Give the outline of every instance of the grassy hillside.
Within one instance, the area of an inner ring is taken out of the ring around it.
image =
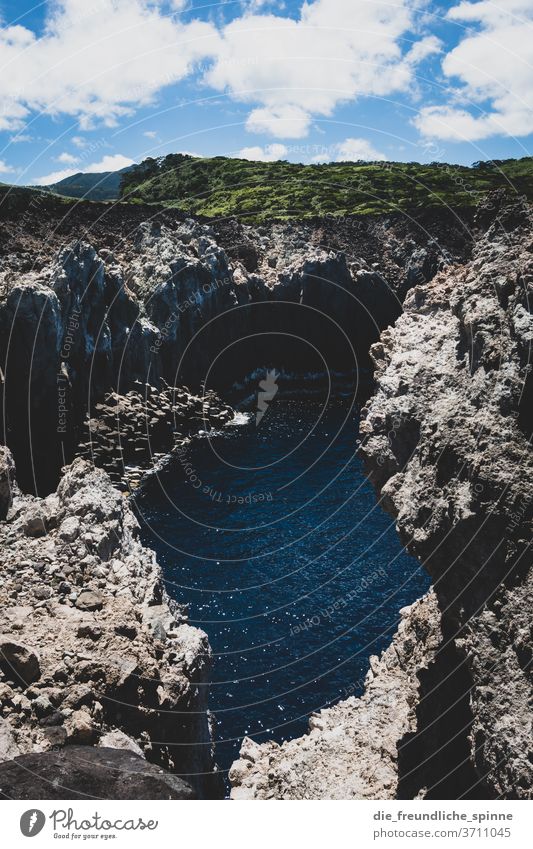
[[[334,163],[318,165],[302,165],[285,162],[266,163],[220,157],[210,159],[174,154],[160,159],[149,159],[128,171],[122,178],[121,195],[124,200],[166,204],[188,212],[213,217],[234,215],[255,220],[316,216],[328,214],[339,215],[405,211],[438,206],[465,207],[476,205],[483,194],[492,189],[503,187],[533,200],[533,157],[477,164],[473,168],[436,163],[426,165],[415,163]]]
[[[118,171],[97,173],[79,173],[75,174],[47,187],[49,191],[71,198],[83,198],[88,200],[99,201],[116,200],[120,195],[120,187],[122,178],[130,169],[129,167]]]

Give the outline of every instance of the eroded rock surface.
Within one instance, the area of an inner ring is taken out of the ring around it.
[[[0,244],[0,389],[6,413],[0,438],[13,452],[22,489],[46,494],[56,487],[61,466],[75,456],[85,417],[111,391],[125,395],[141,384],[161,389],[162,379],[172,386],[191,385],[196,392],[205,379],[209,389],[226,390],[255,369],[268,366],[300,374],[332,371],[369,376],[368,347],[399,314],[406,290],[429,279],[442,266],[469,254],[469,227],[449,221],[413,221],[410,226],[393,217],[364,221],[274,224],[260,229],[227,221],[217,227],[150,208],[145,221],[128,205],[120,210],[101,209],[102,219],[92,222],[93,206],[85,210],[86,222],[82,227],[76,210],[47,229],[44,243],[38,242],[43,222],[33,210],[3,222]]]
[[[441,610],[443,633],[454,658],[447,663],[448,688],[456,686],[455,698],[464,702],[463,721],[452,746],[445,725],[439,730],[443,743],[448,736],[449,769],[459,771],[460,761],[472,768],[471,780],[478,783],[481,794],[518,798],[533,797],[532,672],[533,636],[530,623],[533,598],[531,537],[533,464],[529,442],[532,426],[531,366],[533,271],[533,226],[530,208],[506,207],[475,248],[473,260],[463,268],[439,275],[425,287],[415,287],[406,298],[405,312],[393,329],[386,330],[373,350],[377,371],[377,388],[362,425],[368,467],[386,508],[394,515],[403,541],[425,566],[432,577]],[[436,677],[432,695],[423,693],[419,709],[418,735],[412,745],[425,755],[425,764],[409,778],[411,792],[437,784],[439,770],[425,709],[435,697]],[[447,685],[440,681],[441,698]]]
[[[154,553],[142,547],[137,537],[137,522],[127,502],[105,474],[79,458],[66,471],[56,492],[45,499],[17,495],[6,521],[0,525],[0,571],[3,579],[0,594],[0,701],[3,721],[0,737],[0,760],[19,754],[33,754],[73,745],[95,746],[100,742],[143,753],[147,760],[188,778],[200,795],[209,795],[212,764],[207,698],[211,656],[206,634],[188,625],[183,611],[167,598]],[[36,522],[40,523],[40,534],[34,534]]]

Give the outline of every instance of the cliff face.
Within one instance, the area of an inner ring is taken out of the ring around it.
[[[531,718],[533,633],[532,628],[531,488],[533,467],[529,442],[532,425],[531,363],[533,271],[533,228],[530,208],[502,207],[476,245],[471,263],[441,273],[425,286],[414,286],[405,299],[404,313],[370,350],[376,365],[376,390],[362,414],[363,455],[384,507],[394,515],[403,542],[424,564],[434,581],[434,609],[429,599],[405,613],[392,645],[372,667],[363,698],[343,702],[311,719],[309,735],[278,746],[271,743],[258,747],[246,740],[231,773],[235,797],[254,798],[462,798],[531,798],[533,794],[533,741]],[[383,706],[382,692],[389,693],[390,704]]]
[[[216,793],[210,772],[213,768],[207,702],[211,656],[206,634],[188,625],[182,610],[167,598],[154,553],[142,547],[137,537],[137,522],[126,501],[112,485],[105,473],[78,459],[67,470],[55,494],[42,499],[16,494],[6,521],[0,525],[0,565],[2,576],[0,627],[0,662],[3,675],[0,687],[0,761],[31,754],[33,767],[46,771],[55,766],[35,757],[40,753],[61,751],[64,744],[101,747],[125,749],[186,778],[199,796]],[[77,773],[63,770],[75,783],[68,788],[83,794],[83,754],[78,753]]]
[[[533,790],[531,699],[533,636],[531,629],[532,579],[531,529],[533,465],[529,443],[533,419],[531,371],[533,268],[533,227],[530,209],[504,209],[475,249],[473,261],[465,267],[436,277],[427,287],[413,289],[406,298],[405,313],[372,350],[377,370],[377,388],[362,425],[368,467],[385,506],[395,516],[402,540],[423,563],[432,577],[441,612],[444,647],[434,666],[431,689],[423,688],[418,711],[417,735],[411,742],[411,753],[425,754],[428,760],[409,777],[408,785],[413,792],[420,786],[434,787],[443,762],[434,737],[447,747],[448,768],[475,781],[490,794],[512,798],[531,797]],[[463,706],[463,721],[453,742],[443,721],[436,736],[429,724],[450,685]]]
[[[61,466],[74,457],[86,411],[112,389],[124,395],[139,382],[158,386],[162,377],[171,385],[198,385],[205,379],[209,388],[225,390],[258,367],[269,366],[300,372],[369,370],[368,347],[399,314],[404,293],[416,283],[430,278],[445,263],[463,259],[469,252],[470,238],[466,228],[454,221],[405,222],[393,220],[277,224],[257,229],[228,221],[216,228],[149,208],[150,220],[142,220],[139,210],[131,207],[103,208],[84,207],[85,222],[76,208],[65,218],[43,223],[47,210],[12,211],[0,230],[0,364],[5,412],[2,439],[13,451],[22,488],[45,494],[56,486]]]

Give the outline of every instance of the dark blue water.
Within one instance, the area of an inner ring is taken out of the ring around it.
[[[279,741],[305,733],[309,714],[340,699],[361,692],[369,657],[387,646],[399,620],[398,610],[424,593],[430,583],[417,562],[402,549],[393,524],[380,507],[357,454],[358,420],[350,402],[323,407],[311,403],[275,401],[257,428],[254,422],[225,430],[224,434],[196,439],[172,465],[151,482],[138,501],[145,543],[155,549],[164,568],[169,594],[189,606],[190,622],[207,631],[214,653],[210,703],[217,720],[217,763],[225,771],[236,756],[242,736]]]

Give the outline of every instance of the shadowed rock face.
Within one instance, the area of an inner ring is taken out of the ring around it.
[[[410,745],[428,760],[409,780],[410,791],[435,786],[443,764],[432,750],[436,741],[427,728],[431,716],[441,713],[451,688],[463,705],[463,719],[453,746],[449,727],[439,729],[448,742],[448,768],[460,772],[460,761],[471,770],[471,777],[486,793],[511,798],[530,798],[533,794],[533,743],[530,712],[533,642],[529,616],[533,599],[531,538],[533,463],[530,449],[531,421],[530,393],[533,274],[533,226],[530,209],[501,209],[499,222],[493,225],[475,248],[473,261],[462,269],[439,275],[424,288],[416,287],[407,296],[404,314],[371,351],[376,363],[377,388],[361,423],[368,467],[387,508],[394,514],[404,544],[423,562],[432,577],[442,616],[442,625],[449,660],[422,685],[417,734]]]
[[[342,236],[334,238],[330,225],[289,224],[257,229],[227,224],[220,229],[165,215],[162,221],[136,222],[132,230],[112,220],[105,240],[97,224],[92,239],[73,214],[67,246],[57,250],[57,232],[39,247],[38,227],[30,216],[22,219],[23,228],[36,230],[6,242],[0,257],[0,359],[6,415],[4,439],[13,452],[22,489],[47,494],[57,485],[60,467],[74,456],[86,412],[111,389],[126,395],[138,382],[159,388],[162,377],[171,385],[198,385],[207,378],[208,388],[223,392],[261,366],[301,373],[325,371],[369,373],[368,347],[398,317],[405,291],[433,275],[442,265],[468,252],[469,236],[465,228],[432,224],[436,240],[422,222],[411,230],[392,220],[339,226]],[[28,266],[12,248],[22,241],[34,246],[36,264]],[[239,249],[241,245],[255,245],[253,254]]]
[[[189,800],[197,798],[192,786],[178,776],[167,773],[133,753],[111,748],[92,748],[88,746],[71,746],[60,751],[23,755],[9,762],[0,763],[0,798],[17,800],[50,799],[94,799],[141,800],[146,799]]]
[[[530,619],[533,600],[531,535],[533,464],[530,448],[532,423],[531,366],[533,271],[533,225],[530,208],[503,206],[487,215],[480,210],[488,229],[478,240],[471,263],[439,273],[429,284],[412,288],[404,302],[404,313],[370,350],[375,363],[376,391],[362,412],[363,455],[382,504],[394,515],[404,545],[426,565],[435,586],[427,600],[405,611],[392,645],[372,667],[362,699],[350,699],[311,718],[309,735],[280,745],[245,742],[231,773],[235,798],[533,798],[533,738],[531,720],[533,636]],[[386,745],[376,751],[376,731]],[[309,779],[307,789],[299,779],[300,769]],[[388,692],[390,712],[384,708],[383,693]],[[403,698],[411,709],[402,714]]]

